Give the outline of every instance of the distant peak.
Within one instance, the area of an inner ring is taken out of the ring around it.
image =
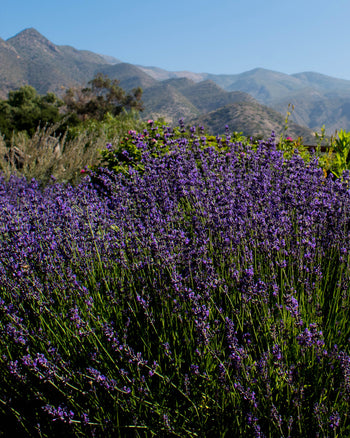
[[[6,41],[13,46],[17,50],[23,50],[27,51],[30,50],[39,50],[49,51],[53,53],[55,52],[58,53],[59,51],[58,47],[41,34],[36,29],[32,28],[28,28],[23,30],[17,34],[13,37]]]
[[[291,75],[297,77],[315,78],[332,78],[331,76],[327,75],[312,71],[304,71],[306,72],[302,72]]]
[[[31,27],[25,29],[18,33],[29,34],[37,34],[41,35],[35,28]]]
[[[48,42],[47,38],[46,38],[39,32],[34,28],[27,28],[18,33],[13,37],[12,37],[7,41],[16,40],[35,40],[37,41]]]

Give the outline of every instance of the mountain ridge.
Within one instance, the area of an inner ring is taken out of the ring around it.
[[[250,100],[250,111],[254,108],[260,112],[256,104],[265,106],[285,117],[289,104],[294,105],[294,110],[290,116],[290,120],[311,130],[319,130],[323,124],[330,130],[342,129],[350,130],[350,81],[336,78],[315,72],[303,72],[290,75],[258,67],[239,74],[224,74],[198,73],[187,71],[168,71],[161,68],[129,64],[109,55],[102,55],[86,50],[78,50],[71,46],[54,44],[32,27],[23,30],[7,40],[0,39],[0,98],[6,98],[8,92],[25,84],[33,85],[41,95],[51,91],[61,96],[66,88],[85,85],[94,75],[100,72],[120,81],[120,85],[127,90],[140,86],[143,90],[143,100],[145,104],[145,117],[152,114],[174,121],[182,109],[189,120],[216,111],[221,107],[241,102],[246,103]],[[277,120],[274,114],[266,110],[270,117]]]

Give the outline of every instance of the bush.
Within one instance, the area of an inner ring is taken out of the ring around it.
[[[41,192],[36,182],[13,177],[7,182],[1,180],[0,253],[0,385],[0,414],[3,433],[30,436],[92,436],[101,437],[148,436],[213,437],[350,436],[349,407],[350,395],[349,306],[350,249],[348,236],[350,211],[349,179],[325,179],[316,159],[306,163],[297,153],[287,160],[272,139],[252,145],[218,140],[216,149],[199,138],[167,136],[155,152],[143,138],[153,138],[151,127],[137,137],[135,157],[142,171],[130,166],[123,173],[101,168],[94,178],[109,190],[109,196],[101,196],[89,177],[76,187],[54,184]]]
[[[142,131],[131,130],[115,145],[109,143],[105,149],[101,151],[102,161],[102,168],[106,168],[116,173],[121,172],[127,175],[131,168],[140,172],[143,170],[142,157],[149,154],[155,158],[160,158],[169,153],[177,143],[185,146],[189,149],[205,148],[212,147],[216,150],[223,152],[228,151],[232,142],[236,142],[242,148],[251,142],[240,133],[234,133],[231,136],[226,126],[226,135],[216,137],[205,133],[204,127],[197,128],[194,126],[186,128],[182,118],[178,127],[172,127],[167,125],[162,121],[147,120]],[[98,166],[93,166],[91,169],[98,173]]]
[[[38,128],[34,134],[30,136],[24,132],[13,134],[9,142],[0,137],[0,169],[8,179],[14,173],[24,176],[28,179],[36,178],[42,185],[46,185],[52,181],[52,177],[57,181],[73,183],[78,183],[84,175],[86,166],[93,166],[101,161],[100,150],[105,148],[106,143],[119,141],[130,129],[137,129],[144,126],[136,112],[123,113],[117,117],[106,116],[102,122],[90,120],[70,128],[63,134],[56,134],[64,129],[61,123],[54,125]]]
[[[24,131],[30,136],[34,135],[39,125],[43,127],[48,124],[52,125],[60,121],[62,117],[59,110],[63,103],[53,93],[49,93],[44,96],[40,96],[33,87],[26,85],[17,90],[9,92],[8,100],[0,102],[0,133],[5,136],[5,140],[10,140],[14,132]]]

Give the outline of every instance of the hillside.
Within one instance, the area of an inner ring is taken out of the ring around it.
[[[210,80],[207,80],[197,83],[187,80],[187,86],[181,87],[181,91],[200,112],[209,112],[231,103],[249,101],[253,102],[254,100],[249,94],[237,91],[235,92],[228,92],[221,88],[214,82]],[[181,79],[172,79],[165,82],[173,85],[171,86],[177,87]]]
[[[70,86],[85,86],[96,74],[101,72],[120,81],[120,86],[129,91],[136,87],[142,87],[145,110],[142,117],[162,117],[174,123],[181,117],[190,120],[200,116],[212,117],[214,112],[232,105],[240,103],[252,104],[243,107],[249,111],[253,132],[264,119],[269,127],[276,123],[276,111],[285,119],[289,104],[295,105],[290,120],[300,125],[318,132],[324,124],[329,135],[340,129],[350,130],[350,81],[331,77],[313,72],[303,72],[290,75],[265,69],[259,68],[238,74],[220,74],[198,73],[187,71],[167,71],[158,67],[146,67],[125,63],[114,57],[54,44],[34,29],[30,28],[22,31],[6,41],[0,38],[0,98],[5,99],[9,91],[26,84],[34,86],[40,94],[44,94],[50,91],[60,95]],[[265,105],[263,110],[256,104]]]
[[[150,87],[158,83],[155,79],[145,73],[137,67],[131,64],[125,63],[121,63],[114,65],[106,65],[100,66],[99,71],[104,74],[108,75],[112,79],[118,79],[120,82],[120,86],[126,90],[130,90],[137,87],[141,87],[143,89]]]
[[[144,91],[142,99],[145,107],[144,114],[144,118],[163,118],[166,122],[174,124],[182,117],[187,120],[200,114],[200,111],[177,89],[169,84],[160,82],[152,87],[144,89]]]
[[[288,105],[294,105],[294,111],[289,119],[296,123],[318,132],[324,124],[328,133],[332,134],[336,130],[343,129],[350,130],[350,116],[349,112],[350,100],[350,81],[329,76],[314,72],[303,72],[290,75],[261,68],[257,68],[252,70],[238,74],[228,74],[218,75],[203,73],[195,75],[196,82],[211,80],[227,91],[241,91],[249,94],[262,104],[274,109],[285,117],[288,110]],[[164,80],[181,74],[181,72],[167,72],[163,70],[147,67],[148,74],[154,77],[158,75]],[[183,72],[184,76],[190,77],[190,72]]]
[[[293,96],[272,102],[271,106],[277,111],[282,112],[291,102],[294,106],[290,119],[296,123],[306,125],[312,129],[317,130],[324,125],[329,133],[333,133],[337,130],[341,129],[350,130],[350,94],[339,92],[327,92],[329,93],[315,91],[311,88],[298,93]]]
[[[23,63],[19,54],[13,46],[6,41],[0,38],[0,98],[5,98],[8,91],[18,87],[25,84],[26,80],[23,67]]]
[[[162,117],[167,121],[175,124],[181,116],[186,120],[190,120],[197,116],[210,112],[231,103],[244,102],[256,102],[253,98],[246,93],[238,92],[227,92],[211,81],[205,81],[198,83],[186,78],[175,78],[156,83],[154,86],[144,89],[143,99],[145,106],[145,113],[153,118]],[[225,122],[222,127],[224,130]]]
[[[278,137],[282,134],[295,138],[302,137],[304,142],[310,144],[314,144],[314,137],[313,132],[309,129],[298,125],[292,122],[288,123],[288,130],[284,132],[285,123],[285,119],[282,115],[271,109],[256,102],[241,102],[228,105],[193,119],[191,122],[196,125],[204,125],[211,134],[215,135],[223,133],[223,126],[228,125],[230,131],[242,132],[245,136],[252,137],[268,138],[273,130]]]
[[[6,41],[7,44],[11,49],[6,66],[6,75],[0,83],[0,89],[6,88],[5,81],[13,87],[17,88],[25,82],[33,86],[41,93],[45,93],[48,91],[59,93],[62,88],[83,83],[91,79],[99,67],[106,63],[105,59],[101,56],[88,51],[77,50],[69,46],[58,46],[49,41],[34,29],[27,29]],[[8,81],[11,76],[12,82]]]

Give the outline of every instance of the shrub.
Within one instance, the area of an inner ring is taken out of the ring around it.
[[[0,101],[0,133],[9,141],[13,133],[24,131],[30,136],[33,136],[39,125],[44,126],[48,124],[52,125],[60,121],[62,117],[59,110],[63,103],[53,93],[49,93],[43,96],[38,95],[36,91],[33,87],[26,85],[17,90],[9,92],[8,100]]]
[[[89,120],[71,128],[63,134],[56,133],[63,130],[61,123],[40,127],[36,131],[31,137],[24,132],[13,134],[9,142],[0,137],[0,169],[8,179],[11,174],[17,173],[29,179],[36,178],[42,185],[46,185],[52,181],[52,177],[56,180],[63,182],[78,183],[85,171],[86,166],[94,166],[102,160],[100,152],[108,142],[118,143],[128,130],[141,128],[143,124],[136,112],[123,113],[115,118],[107,114],[103,121]]]
[[[348,236],[350,211],[349,176],[345,174],[343,180],[324,177],[316,159],[307,163],[296,153],[288,160],[277,149],[273,138],[253,146],[227,141],[222,154],[219,140],[216,148],[190,137],[169,138],[156,154],[141,141],[134,145],[141,150],[141,172],[131,165],[126,172],[115,172],[106,168],[93,175],[110,194],[102,197],[89,177],[77,186],[55,184],[40,191],[37,182],[11,177],[8,182],[1,180],[0,253],[0,343],[1,425],[4,432],[33,436],[96,436],[267,437],[349,436],[349,301],[350,249]]]
[[[212,147],[219,151],[223,152],[228,151],[233,141],[242,147],[252,143],[240,133],[234,132],[231,136],[227,125],[225,129],[226,133],[224,136],[214,136],[206,134],[203,125],[198,128],[194,126],[186,128],[183,119],[180,119],[178,127],[171,127],[160,121],[149,120],[142,131],[131,130],[115,145],[109,143],[105,149],[101,150],[102,162],[102,168],[106,168],[114,172],[121,172],[127,175],[131,168],[140,172],[143,170],[142,158],[144,154],[151,154],[152,157],[158,158],[170,153],[176,143],[185,144],[187,149],[198,148],[205,148]],[[91,168],[98,173],[98,165]]]

